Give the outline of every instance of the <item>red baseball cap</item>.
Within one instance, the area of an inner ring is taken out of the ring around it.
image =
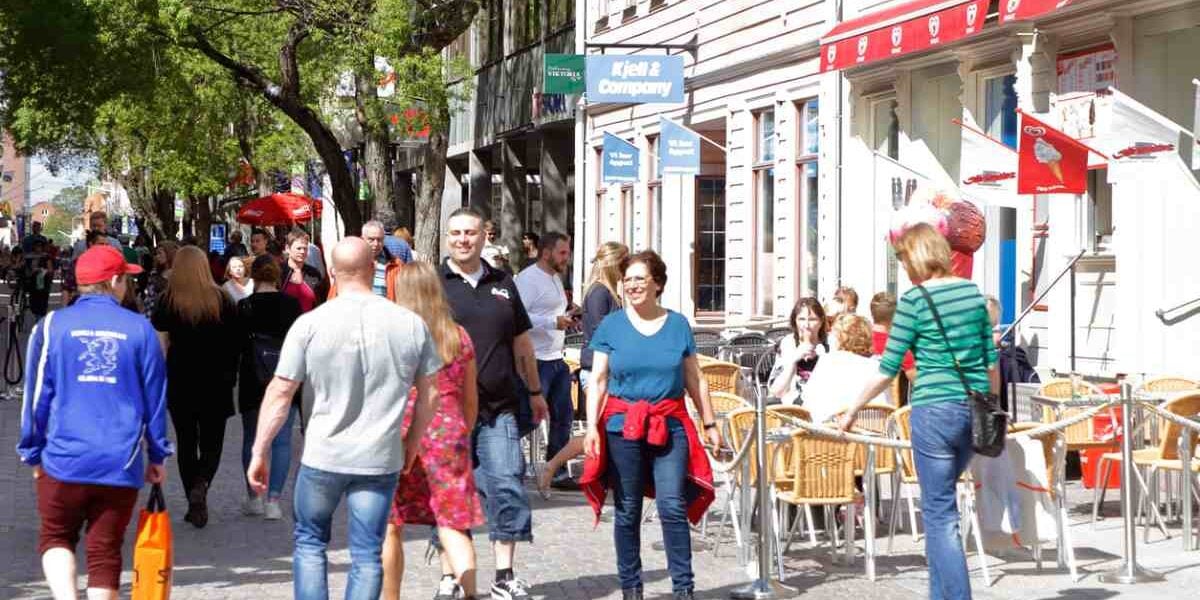
[[[76,261],[75,269],[77,285],[91,285],[107,281],[113,277],[124,274],[139,274],[143,272],[142,267],[132,264],[127,264],[121,251],[111,246],[98,244],[87,250]]]

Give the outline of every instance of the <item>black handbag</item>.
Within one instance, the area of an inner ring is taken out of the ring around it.
[[[918,284],[917,288],[922,293],[928,305],[953,361],[955,368],[966,394],[966,400],[971,411],[972,429],[972,445],[975,452],[988,457],[997,457],[1004,451],[1008,419],[1007,413],[1002,409],[997,394],[976,392],[969,385],[957,358],[950,349],[950,343],[940,316],[928,291]],[[986,345],[980,355],[986,372]],[[986,344],[990,341],[985,337],[982,343]]]
[[[283,340],[277,337],[265,334],[251,333],[249,339],[250,358],[255,378],[258,384],[265,387],[273,379],[281,353]]]

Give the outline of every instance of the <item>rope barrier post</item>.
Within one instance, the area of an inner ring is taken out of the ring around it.
[[[730,598],[737,600],[769,600],[794,595],[795,591],[771,579],[770,565],[772,536],[770,512],[774,509],[770,504],[770,493],[768,477],[766,451],[766,413],[765,398],[763,394],[756,394],[756,423],[755,432],[757,448],[755,455],[757,471],[757,508],[759,516],[759,526],[757,542],[757,572],[755,581],[731,592]]]
[[[1192,494],[1193,478],[1190,464],[1193,459],[1193,432],[1191,428],[1181,426],[1180,450],[1179,454],[1181,465],[1181,481],[1183,533],[1185,551],[1190,551],[1194,549],[1193,511],[1193,498]]]
[[[1124,528],[1124,562],[1119,568],[1100,574],[1100,581],[1106,583],[1131,584],[1164,580],[1161,574],[1141,568],[1137,563],[1136,554],[1136,528],[1134,517],[1133,481],[1134,481],[1132,450],[1132,431],[1130,427],[1131,414],[1134,408],[1132,400],[1132,385],[1127,381],[1121,383],[1122,426],[1121,447],[1122,458],[1121,465],[1121,506]]]

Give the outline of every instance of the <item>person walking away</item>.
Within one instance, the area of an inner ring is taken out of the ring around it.
[[[532,325],[528,335],[533,343],[538,372],[538,379],[549,408],[549,433],[545,460],[551,460],[570,440],[574,414],[571,398],[571,372],[563,358],[565,330],[578,323],[578,314],[570,312],[562,278],[571,257],[570,239],[561,233],[549,232],[540,238],[538,260],[518,274],[515,280],[522,302]],[[555,472],[552,483],[555,487],[574,487],[567,472]]]
[[[298,228],[288,234],[286,241],[286,260],[282,274],[282,292],[297,299],[300,304],[303,313],[309,312],[324,301],[328,294],[328,281],[317,269],[306,263],[310,238],[306,232]]]
[[[385,243],[387,236],[381,221],[369,221],[362,226],[363,237],[372,253],[374,268],[372,284],[372,292],[391,301],[396,301],[396,278],[405,263],[400,259],[391,254]],[[335,280],[330,286],[329,299],[335,298],[339,290]]]
[[[415,243],[411,232],[408,227],[401,226],[395,229],[392,236],[404,242],[406,246],[410,249],[410,259],[404,262],[407,263],[416,261],[427,262],[431,262],[429,258],[415,249]]]
[[[873,322],[872,327],[872,355],[881,358],[885,351],[896,308],[896,300],[895,295],[888,292],[881,292],[874,295],[870,304],[870,310]],[[908,402],[909,387],[916,380],[917,372],[914,357],[910,351],[905,353],[902,361],[899,385],[900,397],[893,399],[897,406],[905,406]]]
[[[237,400],[243,428],[242,457],[243,469],[249,470],[253,445],[256,438],[258,417],[263,396],[277,365],[278,353],[288,332],[301,313],[299,301],[278,291],[278,286],[281,273],[278,265],[272,260],[255,261],[253,274],[255,288],[253,294],[240,301],[237,306],[237,326],[240,349],[238,388]],[[271,463],[266,497],[253,492],[247,479],[247,498],[242,507],[243,514],[250,516],[264,516],[266,520],[280,520],[283,514],[279,501],[289,473],[291,458],[292,433],[299,408],[299,398],[296,398],[279,433],[272,440],[270,446],[273,459]]]
[[[394,221],[390,220],[386,225],[380,221],[375,221],[385,232],[393,232],[384,236],[384,246],[392,257],[400,260],[402,264],[407,264],[413,261],[414,254],[412,248],[412,240],[396,234],[401,229],[406,229],[396,227]]]
[[[517,541],[532,542],[532,514],[523,481],[525,467],[521,439],[525,431],[518,417],[524,395],[518,392],[518,376],[524,380],[532,414],[530,428],[542,420],[548,411],[540,386],[530,333],[531,325],[515,283],[507,273],[491,266],[481,259],[484,237],[482,216],[472,208],[464,207],[453,212],[448,220],[447,233],[448,258],[441,264],[440,277],[456,322],[468,332],[475,347],[478,378],[479,416],[473,434],[472,454],[475,466],[475,479],[489,525],[489,535],[495,556],[496,574],[491,590],[492,600],[525,600],[530,598],[527,583],[514,575],[514,558]]]
[[[930,597],[947,600],[968,600],[972,596],[960,530],[956,489],[959,478],[972,458],[971,412],[956,365],[960,366],[969,386],[975,391],[996,393],[999,386],[996,351],[991,339],[985,300],[973,282],[952,276],[950,246],[943,236],[927,224],[917,224],[901,235],[893,246],[911,281],[918,285],[901,297],[877,377],[867,382],[855,404],[838,423],[843,431],[853,426],[858,410],[888,386],[900,369],[905,351],[912,350],[921,369],[910,402],[913,455],[921,493],[922,519],[926,534],[926,553],[930,570]],[[935,306],[945,328],[944,337],[934,317]],[[928,293],[933,305],[924,297],[923,291]]]
[[[986,299],[989,321],[992,328],[992,338],[999,356],[998,365],[1001,382],[1000,393],[1001,406],[1009,407],[1009,397],[1010,387],[1013,382],[1022,383],[1040,383],[1040,378],[1029,359],[1024,349],[1018,346],[1014,348],[1008,344],[1013,344],[1013,338],[1006,340],[1001,338],[1003,333],[1000,327],[1001,305],[998,299],[989,295]],[[1015,415],[1015,404],[1011,407]]]
[[[167,288],[169,278],[179,246],[175,241],[164,241],[158,245],[153,254],[153,268],[147,279],[147,284],[142,298],[143,314],[149,318],[153,316],[163,295]]]
[[[706,383],[701,376],[693,333],[686,318],[659,305],[659,299],[667,282],[667,267],[655,252],[648,250],[629,256],[624,262],[623,279],[626,307],[606,317],[592,337],[593,363],[587,401],[588,427],[585,442],[587,458],[581,484],[598,520],[609,485],[614,493],[614,538],[623,600],[643,599],[641,540],[643,496],[655,497],[675,600],[694,599],[694,579],[689,522],[698,523],[715,497],[711,468],[701,440],[719,448],[720,438]],[[684,405],[685,389],[702,421],[705,435],[702,439]]]
[[[225,274],[226,280],[222,287],[235,304],[252,294],[255,290],[253,277],[249,277],[249,267],[242,257],[234,256],[229,259]]]
[[[229,235],[228,241],[225,248],[223,258],[227,261],[233,258],[239,258],[247,256],[249,254],[245,245],[242,241],[242,232],[235,229]]]
[[[121,248],[120,243],[116,238],[109,235],[108,230],[108,215],[103,211],[93,211],[88,216],[88,224],[87,233],[103,237],[105,243],[117,249]],[[63,295],[62,300],[63,306],[69,306],[78,294],[73,282],[68,283],[64,279]],[[73,246],[73,256],[76,260],[89,248],[95,243],[86,235],[84,239],[77,240]],[[73,272],[74,268],[74,261],[66,267]]]
[[[467,332],[454,322],[435,266],[428,263],[413,263],[400,272],[398,283],[405,291],[398,304],[420,315],[429,328],[444,367],[437,375],[438,409],[422,439],[420,456],[412,470],[401,476],[393,499],[391,519],[383,548],[384,586],[383,599],[399,600],[404,567],[403,526],[410,524],[436,526],[441,548],[442,578],[436,600],[475,599],[476,555],[469,534],[470,529],[483,524],[484,520],[471,467],[470,437],[478,412],[478,395],[474,348]]]
[[[434,341],[420,316],[371,293],[372,255],[363,239],[351,236],[336,244],[332,254],[332,270],[341,288],[339,296],[297,319],[286,337],[274,376],[264,396],[247,477],[256,493],[266,492],[269,463],[274,462],[269,446],[287,420],[294,397],[303,382],[309,382],[315,394],[294,494],[295,548],[293,561],[294,597],[299,600],[328,599],[327,552],[334,514],[344,496],[349,518],[348,544],[352,561],[345,596],[349,600],[377,600],[382,590],[381,548],[398,476],[417,460],[421,440],[437,406],[436,374],[442,367]],[[411,426],[403,435],[401,429],[411,386],[418,388]]]
[[[224,442],[226,421],[233,413],[232,391],[235,384],[237,364],[236,309],[231,300],[213,281],[204,252],[192,245],[177,251],[165,292],[151,319],[166,353],[168,378],[168,405],[177,440],[179,470],[189,507],[184,520],[199,528],[205,527],[208,521],[207,493],[219,467]]]
[[[791,334],[781,339],[779,345],[779,357],[768,380],[768,389],[771,397],[778,398],[785,404],[799,405],[803,400],[801,396],[802,389],[816,367],[820,358],[830,350],[827,337],[828,327],[825,312],[816,298],[806,297],[797,301],[792,310],[789,319]]]
[[[586,415],[586,391],[592,365],[593,351],[588,347],[595,331],[606,316],[621,309],[621,297],[618,291],[622,278],[621,264],[629,253],[628,247],[618,242],[604,242],[597,250],[591,264],[591,270],[582,308],[581,332],[583,336],[583,347],[580,353],[580,369],[578,375],[578,383],[584,393],[580,394],[583,404],[575,409],[578,414]],[[552,475],[573,459],[583,454],[583,436],[575,436],[547,462],[546,467],[539,475],[538,488],[543,497],[548,499]]]
[[[140,489],[146,481],[157,484],[165,480],[165,459],[174,452],[166,431],[165,366],[155,331],[143,316],[122,309],[117,302],[141,267],[126,264],[120,252],[105,245],[88,250],[74,262],[80,297],[75,304],[46,315],[30,332],[20,436],[17,449],[22,461],[33,468],[40,522],[38,548],[46,581],[55,600],[76,599],[76,553],[81,527],[85,529],[88,599],[116,600],[122,568],[122,542]],[[143,442],[148,463],[143,468]]]

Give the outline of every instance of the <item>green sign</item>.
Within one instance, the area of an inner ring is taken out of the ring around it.
[[[546,53],[544,57],[544,69],[543,94],[570,94],[577,95],[584,93],[584,83],[585,63],[584,56],[569,54],[554,54]]]

